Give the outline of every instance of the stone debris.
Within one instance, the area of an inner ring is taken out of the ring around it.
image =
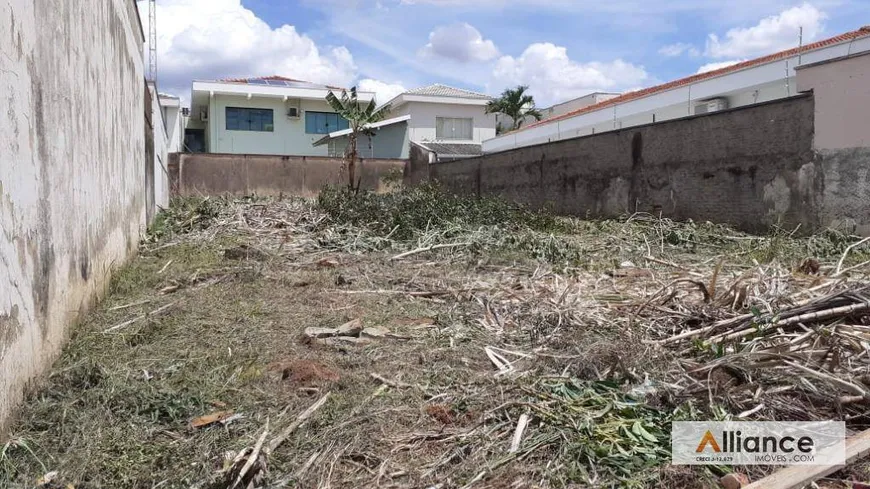
[[[355,319],[342,325],[337,328],[337,334],[340,336],[345,336],[356,337],[360,335],[364,328],[360,319]]]
[[[378,339],[386,337],[392,333],[388,329],[381,327],[370,327],[362,330],[360,334],[361,337],[373,338]]]
[[[336,336],[338,333],[338,329],[336,328],[310,327],[306,328],[304,333],[306,337],[311,338],[324,338]]]

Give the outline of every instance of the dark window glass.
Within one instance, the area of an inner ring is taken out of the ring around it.
[[[260,109],[246,108],[226,107],[226,130],[247,131],[270,132],[274,132],[274,114],[272,109]]]
[[[349,122],[335,113],[305,111],[305,118],[306,134],[325,134],[349,128]]]

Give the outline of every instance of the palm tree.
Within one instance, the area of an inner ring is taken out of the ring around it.
[[[489,102],[486,107],[486,113],[501,113],[511,117],[513,122],[511,130],[515,130],[520,128],[527,117],[533,117],[536,121],[540,121],[543,116],[536,108],[533,96],[526,93],[528,86],[519,85],[514,89],[509,88],[504,90],[500,97]]]
[[[340,99],[331,90],[327,95],[326,100],[336,113],[348,121],[351,132],[348,145],[345,154],[348,164],[349,187],[353,190],[358,190],[359,182],[356,178],[357,142],[360,134],[366,134],[371,135],[371,131],[368,126],[384,119],[390,113],[390,104],[377,108],[375,100],[372,100],[368,103],[359,103],[357,95],[357,87],[351,87],[350,92],[343,90]]]

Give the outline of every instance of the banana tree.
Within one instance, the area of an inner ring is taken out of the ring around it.
[[[345,157],[348,165],[348,186],[354,191],[358,190],[360,182],[356,177],[356,164],[358,156],[357,143],[360,135],[372,135],[370,125],[381,121],[386,118],[390,111],[390,104],[378,108],[374,99],[367,103],[358,101],[357,87],[352,87],[349,91],[343,90],[340,98],[331,91],[327,94],[326,100],[337,114],[347,120],[351,132],[345,153]]]

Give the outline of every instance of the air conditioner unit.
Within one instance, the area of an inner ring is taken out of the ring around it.
[[[208,111],[207,109],[201,109],[200,114],[200,118],[202,122],[208,122],[209,118]]]
[[[719,111],[727,109],[729,107],[727,98],[713,98],[715,99],[706,100],[699,103],[695,106],[695,114],[699,114],[710,113]]]
[[[287,117],[290,118],[299,118],[300,116],[300,109],[297,107],[289,107],[287,111]]]

